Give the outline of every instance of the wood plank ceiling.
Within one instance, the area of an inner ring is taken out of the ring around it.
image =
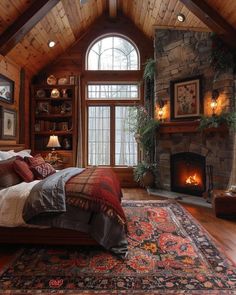
[[[76,42],[79,38],[98,17],[104,13],[109,13],[109,1],[113,7],[110,7],[110,13],[112,18],[116,13],[116,6],[114,0],[87,0],[84,4],[80,4],[80,0],[61,0],[27,35],[6,55],[22,67],[34,74],[39,71]],[[117,0],[117,6],[118,10],[131,19],[148,37],[153,38],[154,28],[159,26],[166,27],[180,27],[201,30],[209,30],[204,23],[199,20],[193,13],[188,10],[180,0]],[[0,0],[0,34],[4,31],[36,0]],[[227,4],[221,0],[204,0],[211,6],[221,12],[223,17],[228,20],[231,25],[236,28],[236,0],[227,0]],[[179,23],[176,18],[178,13],[183,13],[187,20],[183,23]],[[51,49],[47,46],[50,39],[56,41],[56,46]]]
[[[152,37],[154,32],[153,27],[157,26],[170,27],[184,27],[206,30],[207,28],[204,24],[187,9],[180,1],[176,0],[151,0],[147,1],[139,0],[130,1],[124,0],[119,0],[119,6],[124,14],[131,18],[132,20],[147,36]],[[184,23],[177,22],[177,13],[181,13],[185,15],[186,19]]]
[[[206,3],[210,5],[208,6],[214,7],[215,10],[220,13],[220,14],[232,27],[236,29],[236,1],[234,0],[229,0],[225,1],[219,0],[205,0]]]

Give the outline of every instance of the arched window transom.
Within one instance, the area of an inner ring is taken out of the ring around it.
[[[87,70],[112,70],[116,71],[123,70],[139,70],[139,58],[137,50],[131,42],[126,39],[119,36],[107,36],[109,37],[104,37],[96,42],[90,49],[87,56]]]

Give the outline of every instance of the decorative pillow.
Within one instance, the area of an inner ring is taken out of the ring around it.
[[[50,175],[56,172],[56,171],[50,164],[45,162],[41,155],[37,155],[34,157],[26,157],[25,160],[28,164],[36,179],[41,179],[45,178]]]
[[[12,186],[22,182],[21,178],[18,175],[15,171],[14,168],[13,164],[17,157],[12,157],[12,158],[5,160],[0,161],[0,187],[4,188]]]
[[[30,169],[28,164],[22,159],[17,159],[13,162],[13,166],[16,173],[26,182],[30,182],[34,180],[34,175]]]

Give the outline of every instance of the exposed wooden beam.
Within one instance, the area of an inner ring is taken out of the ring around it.
[[[221,15],[204,1],[202,0],[180,0],[186,7],[204,23],[213,31],[221,36],[222,39],[229,45],[236,48],[236,44],[235,40],[236,36],[236,31]]]
[[[211,32],[211,29],[207,27],[195,27],[179,26],[162,25],[155,25],[154,23],[153,27],[154,31],[156,29],[166,29],[181,30],[192,31],[207,32]]]
[[[22,40],[25,35],[48,13],[60,0],[35,0],[31,6],[5,31],[0,35],[0,54],[5,55],[21,40]]]
[[[117,0],[109,0],[109,16],[112,18],[116,18],[117,16]]]

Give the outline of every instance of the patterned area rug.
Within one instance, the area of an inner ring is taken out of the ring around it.
[[[164,201],[150,201],[148,202],[125,202],[123,206],[128,219],[129,239],[129,254],[126,260],[122,261],[111,253],[95,247],[68,248],[64,247],[36,248],[28,248],[22,249],[8,267],[2,271],[0,278],[0,294],[140,294],[236,294],[236,270],[232,265],[219,251],[212,240],[199,224],[181,206],[174,202]]]

